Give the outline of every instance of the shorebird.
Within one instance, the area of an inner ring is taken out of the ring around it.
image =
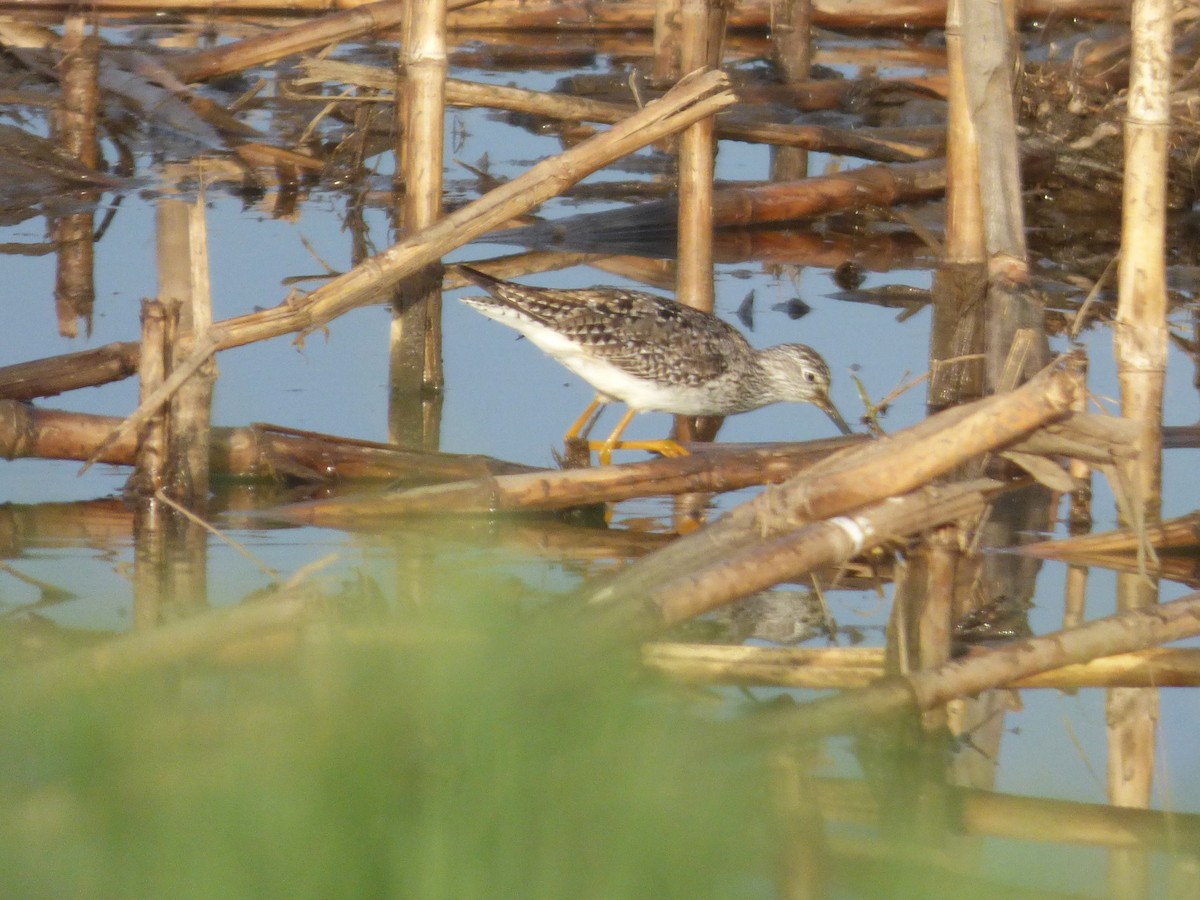
[[[588,443],[605,465],[617,447],[651,449],[669,456],[686,455],[686,451],[673,441],[620,443],[620,436],[638,412],[656,411],[693,416],[729,416],[779,402],[810,402],[825,412],[844,435],[852,432],[829,398],[830,369],[814,349],[800,344],[782,344],[758,351],[736,329],[717,317],[657,295],[616,287],[601,286],[583,289],[552,289],[532,287],[501,280],[461,264],[456,270],[489,295],[461,298],[468,305],[527,336],[535,345],[593,386],[599,394],[565,434],[565,441],[586,436],[592,416],[600,406],[613,400],[623,401],[629,409],[605,441]]]

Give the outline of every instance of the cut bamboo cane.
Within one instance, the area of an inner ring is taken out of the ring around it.
[[[97,169],[99,161],[97,130],[99,51],[97,38],[85,36],[85,23],[82,17],[73,14],[65,21],[59,70],[62,87],[62,106],[57,112],[54,131],[63,151],[91,171]],[[90,210],[56,218],[50,223],[58,255],[54,292],[60,336],[78,337],[78,321],[82,319],[89,334],[95,298],[94,271],[94,215]]]
[[[822,566],[839,565],[882,544],[959,519],[980,515],[990,499],[1007,488],[998,482],[982,480],[935,488],[929,487],[860,509],[855,514],[813,523],[758,542],[750,543],[687,571],[647,592],[640,605],[633,607],[638,616],[649,613],[650,619],[642,627],[659,628],[668,627],[748,595],[800,577]]]

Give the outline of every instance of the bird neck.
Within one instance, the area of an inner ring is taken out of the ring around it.
[[[768,348],[764,350],[756,350],[747,362],[747,369],[739,378],[738,383],[742,409],[747,411],[785,400],[785,387],[771,362],[775,355],[774,348]]]

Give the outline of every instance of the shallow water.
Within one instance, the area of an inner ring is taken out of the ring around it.
[[[378,602],[374,627],[463,631],[481,652],[361,658],[354,642],[318,648],[259,677],[242,673],[190,676],[164,690],[158,677],[136,682],[130,699],[73,687],[54,698],[50,726],[18,707],[34,737],[4,747],[8,762],[34,762],[6,864],[30,897],[41,872],[60,866],[83,875],[56,883],[63,892],[149,894],[170,881],[153,856],[160,840],[168,857],[183,859],[195,896],[262,893],[234,858],[242,844],[273,836],[268,870],[271,889],[326,897],[339,850],[350,847],[353,877],[339,887],[358,896],[385,883],[391,893],[422,896],[777,896],[778,860],[738,831],[760,836],[755,812],[779,800],[776,763],[742,749],[701,755],[681,769],[678,755],[711,739],[709,719],[736,720],[782,692],[571,692],[542,699],[540,690],[567,666],[549,650],[537,679],[512,661],[500,639],[520,633],[524,614],[553,606],[583,581],[615,564],[601,540],[567,538],[515,521],[401,526],[394,533],[344,533],[227,513],[216,524],[269,567],[286,576],[333,552],[320,584],[353,586],[354,603]],[[132,516],[114,505],[103,528],[93,516],[98,498],[116,497],[128,473],[101,465],[80,478],[77,463],[0,462],[0,520],[10,523],[7,562],[22,574],[67,592],[60,598],[0,572],[0,611],[10,622],[30,611],[71,632],[121,632],[135,619]],[[389,310],[379,305],[349,313],[298,347],[287,338],[221,356],[213,418],[221,426],[261,421],[370,440],[387,440]],[[898,321],[896,309],[842,301],[830,270],[813,266],[781,273],[753,258],[721,263],[716,271],[717,313],[733,321],[748,291],[754,290],[755,345],[801,340],[820,349],[834,372],[834,401],[853,422],[862,413],[851,372],[875,399],[927,367],[929,310]],[[511,332],[452,301],[444,310],[446,391],[440,446],[548,466],[564,429],[591,397],[589,388]],[[0,255],[0,365],[137,338],[140,298],[154,294],[155,201],[161,184],[128,194],[96,247],[96,311],[78,338],[58,337],[53,303],[53,256]],[[272,192],[250,204],[223,186],[205,192],[216,319],[275,305],[295,278],[323,271],[303,243],[338,271],[352,265],[347,194],[329,187],[305,191],[293,217],[276,218]],[[996,769],[997,791],[1053,799],[1104,803],[1104,698],[1100,692],[1023,691],[1022,709],[1009,712]],[[939,861],[931,846],[945,841],[982,878],[1048,891],[1104,890],[1102,850],[971,838],[941,821],[925,840],[896,844],[909,863]],[[480,110],[448,113],[447,144],[454,157],[508,178],[562,147],[553,135],[533,134]],[[1200,812],[1199,694],[1163,690],[1156,807]],[[853,845],[863,825],[832,831],[825,864],[846,881],[832,895],[930,896],[927,869],[873,861],[876,880],[857,883]],[[798,440],[832,435],[819,410],[778,406],[729,419],[721,441]],[[226,606],[267,583],[266,576],[229,545],[209,539],[205,597],[179,604]],[[871,591],[834,591],[828,596],[834,618],[877,639],[889,605]],[[43,405],[118,416],[137,404],[133,380],[43,401]],[[1193,363],[1176,347],[1170,362],[1166,422],[1192,422],[1197,415]],[[1061,625],[1064,567],[1044,565],[1030,622],[1036,633]],[[1164,517],[1191,512],[1193,451],[1168,452]],[[655,851],[661,856],[713,858],[693,880],[638,846],[674,828],[677,819],[699,819],[692,838]],[[766,178],[767,151],[724,141],[719,154],[719,178]],[[1096,395],[1116,397],[1109,331],[1096,327],[1084,335]],[[197,834],[235,822],[234,839],[189,848],[190,830],[170,830],[182,810],[204,804],[205,784],[219,800],[198,820]],[[614,511],[613,526],[664,529],[671,501],[632,501]],[[814,772],[859,778],[862,750],[833,741]],[[456,76],[546,89],[563,73],[453,71]],[[526,280],[564,288],[622,281],[582,266]],[[365,822],[403,809],[387,835],[422,834],[376,855]],[[919,388],[891,405],[884,427],[898,431],[924,415]],[[1095,571],[1089,584],[1089,616],[1114,609],[1114,576]],[[864,288],[894,283],[928,288],[931,274],[921,269],[868,272]],[[194,756],[178,753],[180,736],[212,719],[229,718]],[[104,855],[122,846],[122,833],[146,856],[128,869],[104,872]],[[0,243],[44,241],[44,218],[0,228]],[[367,209],[367,241],[380,250],[394,239],[379,209]],[[456,161],[447,169],[452,199],[473,196],[475,177]],[[312,876],[298,847],[332,819]],[[498,850],[484,824],[518,822],[529,829]],[[641,416],[629,438],[662,437],[670,421],[662,415]],[[446,260],[474,261],[516,249],[478,242]],[[124,789],[154,812],[147,820],[123,825]],[[1099,527],[1115,520],[1111,496],[1099,478],[1094,506]],[[883,782],[918,780],[919,763],[891,761]],[[281,501],[274,491],[238,492],[232,509]],[[775,306],[799,294],[813,310],[795,322]],[[599,207],[563,199],[540,210],[548,218]],[[610,732],[559,705],[601,708]],[[146,742],[153,748],[151,775],[127,762]],[[33,525],[51,504],[83,504],[60,509],[59,525]],[[582,828],[609,829],[600,849],[578,839]],[[45,870],[26,854],[59,840]],[[54,828],[78,813],[90,817],[62,839]],[[1166,885],[1169,853],[1154,857],[1156,886]],[[622,682],[629,669],[601,667],[594,677]],[[745,492],[716,499],[714,514],[745,498]],[[391,880],[419,860],[420,879]],[[531,696],[549,710],[543,721],[526,707]],[[645,709],[660,702],[671,711],[658,722]],[[622,66],[601,54],[592,71]],[[893,829],[903,834],[907,820],[893,809]],[[196,767],[218,773],[188,784]],[[1164,601],[1186,589],[1163,583]],[[387,176],[387,154],[369,161]],[[273,726],[257,743],[260,716]],[[491,862],[471,870],[472,851]]]

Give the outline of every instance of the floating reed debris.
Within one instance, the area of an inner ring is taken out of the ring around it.
[[[396,446],[262,424],[244,428],[213,428],[210,469],[213,476],[242,479],[318,483],[361,480],[381,480],[413,484],[447,481],[538,471],[531,467],[482,456],[424,452],[401,449]],[[92,457],[102,442],[123,421],[118,418],[34,407],[13,401],[0,401],[0,457],[84,460]],[[106,448],[97,461],[115,465],[134,465],[139,443],[137,436],[127,432]]]
[[[955,698],[973,696],[987,690],[1007,686],[1017,680],[1069,665],[1083,664],[1100,657],[1151,649],[1165,643],[1200,635],[1200,594],[1191,594],[1169,603],[1123,612],[1068,629],[1007,644],[1003,648],[981,651],[931,670],[915,671],[903,676],[891,676],[869,687],[819,700],[794,710],[776,714],[769,726],[772,730],[784,730],[808,740],[867,727],[889,716],[931,710]]]
[[[461,513],[483,515],[528,512],[548,512],[602,503],[611,503],[638,497],[732,490],[782,481],[846,445],[846,438],[783,446],[726,450],[717,445],[702,454],[585,469],[553,470],[530,470],[526,473],[485,478],[424,489],[343,497],[291,505],[275,512],[285,519],[327,526],[346,527],[406,515]]]
[[[866,687],[885,676],[885,648],[825,648],[817,649],[739,645],[654,642],[642,646],[643,664],[667,677],[689,683],[846,690]],[[1069,690],[1116,687],[1200,687],[1200,650],[1158,647],[1146,650],[1105,656],[1024,677],[1010,683],[1006,687]]]

